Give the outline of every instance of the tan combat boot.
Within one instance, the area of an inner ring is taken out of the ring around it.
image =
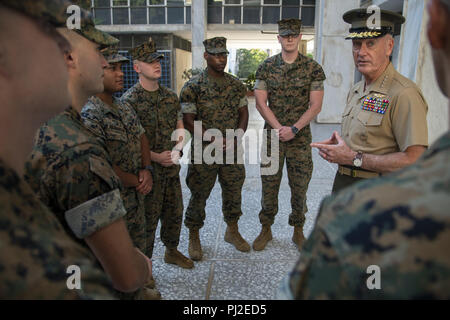
[[[165,263],[178,265],[179,266],[186,269],[191,269],[195,266],[192,260],[186,257],[180,252],[175,248],[166,248],[165,255],[164,259]]]
[[[294,227],[294,231],[293,235],[292,240],[296,245],[299,251],[301,250],[301,247],[305,239],[303,232],[303,228],[301,227]]]
[[[160,292],[156,289],[152,289],[145,287],[139,290],[135,297],[135,300],[162,300],[162,298]]]
[[[191,259],[195,261],[200,261],[202,258],[202,250],[199,235],[199,229],[190,229],[189,232],[189,250],[188,248],[189,254]]]
[[[255,240],[253,244],[253,249],[257,251],[260,251],[264,249],[269,241],[273,239],[272,238],[271,227],[268,225],[262,225],[261,233],[258,236]]]
[[[154,289],[156,285],[155,279],[154,279],[152,275],[151,277],[147,282],[145,285],[145,287],[150,289]]]
[[[225,234],[224,240],[229,243],[233,244],[236,248],[238,250],[242,252],[246,252],[250,251],[250,247],[249,245],[243,238],[240,234],[238,229],[238,225],[237,222],[232,223],[228,224]]]

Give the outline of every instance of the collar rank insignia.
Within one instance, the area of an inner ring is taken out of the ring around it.
[[[389,106],[390,101],[388,99],[378,96],[371,96],[365,98],[361,107],[362,110],[365,110],[381,114],[385,114]]]

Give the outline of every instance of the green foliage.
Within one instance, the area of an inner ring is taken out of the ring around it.
[[[252,74],[248,75],[247,79],[243,81],[246,86],[248,91],[253,91],[254,85],[256,80],[255,73],[250,73]]]
[[[259,49],[239,49],[237,52],[237,58],[239,69],[237,76],[240,78],[246,78],[253,73],[255,73],[258,67],[269,55],[264,51]]]

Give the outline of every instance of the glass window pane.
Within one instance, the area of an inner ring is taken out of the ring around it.
[[[133,7],[145,7],[147,4],[147,0],[130,0],[130,6]]]
[[[316,1],[314,0],[303,0],[303,4],[306,5],[315,5],[316,3]]]
[[[224,7],[224,24],[240,24],[241,22],[241,7]]]
[[[113,6],[128,6],[128,0],[113,0]]]
[[[191,24],[191,8],[190,6],[185,8],[186,10],[186,24]]]
[[[243,15],[244,19],[243,23],[246,24],[260,24],[260,7],[244,7],[243,10]]]
[[[208,5],[217,5],[221,6],[223,1],[221,0],[208,0]]]
[[[261,2],[260,0],[243,0],[243,5],[246,6],[260,6]]]
[[[113,11],[113,20],[114,24],[129,24],[128,8],[114,8]]]
[[[282,19],[286,19],[293,18],[299,19],[299,8],[298,6],[296,7],[283,7],[282,10]]]
[[[264,0],[264,4],[280,4],[280,0]]]
[[[149,0],[149,4],[152,5],[164,5],[164,0]]]
[[[301,14],[302,25],[307,26],[314,26],[315,18],[315,7],[302,7],[302,16]]]
[[[276,24],[280,19],[280,7],[264,7],[263,10],[263,23],[269,23]]]
[[[208,7],[208,23],[217,24],[221,24],[222,22],[222,7]]]
[[[110,25],[111,23],[111,13],[110,9],[95,9],[95,23],[101,25]]]
[[[110,7],[110,0],[95,0],[94,2],[94,6],[97,7]]]
[[[156,7],[152,7],[154,8],[149,8],[149,24],[165,24],[165,9],[163,6],[162,8]]]
[[[167,15],[168,19],[168,23],[171,24],[184,24],[184,7],[176,8],[172,8],[170,7],[167,9],[168,11]]]
[[[167,0],[167,6],[172,6],[181,7],[183,6],[184,8],[184,0]]]
[[[131,8],[131,24],[147,24],[147,10],[144,8]]]
[[[282,3],[282,5],[297,5],[297,7],[300,3],[300,0],[283,0]]]
[[[225,0],[225,4],[241,4],[241,0]]]

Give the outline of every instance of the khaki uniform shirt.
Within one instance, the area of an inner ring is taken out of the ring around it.
[[[390,63],[384,73],[374,82],[364,90],[365,84],[364,80],[356,84],[349,93],[345,110],[343,114],[342,131],[342,138],[352,150],[370,154],[382,155],[397,152],[403,152],[410,146],[419,145],[428,146],[427,112],[428,106],[419,88],[413,82],[399,74]]]
[[[81,115],[84,125],[92,131],[95,135],[103,140],[111,157],[113,164],[118,166],[122,171],[136,175],[138,175],[142,165],[141,137],[145,132],[135,112],[131,106],[115,99],[112,107],[105,103],[98,97],[95,96],[90,98],[82,110]],[[136,207],[143,201],[143,197],[138,193],[134,187],[123,188],[121,194],[126,210],[129,211]]]

